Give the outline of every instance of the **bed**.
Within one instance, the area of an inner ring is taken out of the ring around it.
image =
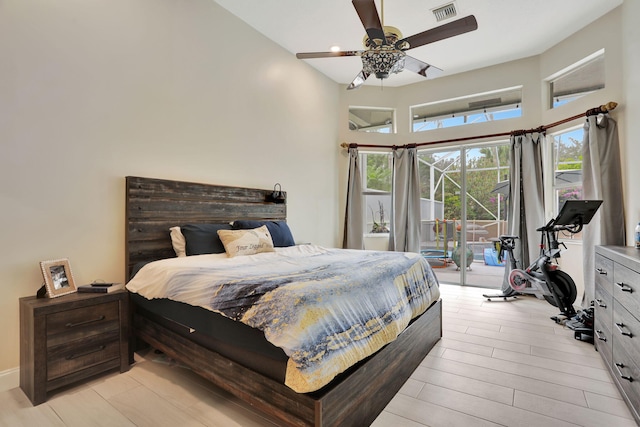
[[[146,299],[131,293],[133,339],[146,343],[187,365],[195,372],[248,403],[280,425],[303,426],[368,425],[375,419],[442,335],[441,314],[441,301],[437,299],[391,342],[338,375],[326,385],[311,392],[297,392],[283,382],[282,360],[288,359],[280,349],[265,341],[236,347],[220,338],[210,338],[204,331],[205,326],[193,326],[194,319],[205,315],[202,307],[188,307],[174,301],[161,301],[182,313],[173,318],[155,307],[150,307]],[[269,190],[221,186],[136,177],[126,177],[126,277],[128,282],[137,266],[151,261],[175,258],[175,253],[168,232],[169,228],[182,224],[226,223],[239,219],[267,221],[286,221],[286,203],[274,203]],[[221,325],[212,328],[219,331],[234,331],[227,334],[235,337],[238,323],[220,316]]]

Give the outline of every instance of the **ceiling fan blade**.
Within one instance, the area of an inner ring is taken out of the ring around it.
[[[362,51],[339,51],[337,52],[319,52],[297,53],[296,56],[299,59],[304,59],[321,58],[332,57],[355,56],[359,56]]]
[[[346,90],[351,90],[359,88],[366,80],[370,74],[363,71],[360,71],[360,72],[355,78],[349,85]]]
[[[476,19],[473,15],[472,15],[459,19],[435,28],[407,37],[396,42],[394,46],[398,49],[406,50],[418,47],[448,38],[476,30],[478,26]],[[409,45],[407,48],[403,47],[405,41]]]
[[[443,70],[412,57],[407,54],[404,59],[404,69],[412,71],[423,76],[427,78],[433,78],[438,76],[442,74]]]
[[[383,28],[376,8],[374,0],[351,0],[357,12],[369,38],[371,41],[376,40],[380,40],[383,45],[387,45],[387,43]]]

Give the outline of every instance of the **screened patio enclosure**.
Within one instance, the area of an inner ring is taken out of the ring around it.
[[[498,259],[494,244],[500,234],[506,234],[506,222],[508,183],[505,189],[509,168],[509,146],[507,142],[484,145],[424,150],[419,151],[419,165],[421,200],[421,252],[434,269],[440,282],[500,288],[504,272],[504,265]],[[391,157],[386,153],[363,153],[363,166],[368,170],[363,175],[365,194],[366,222],[365,249],[386,249],[388,226],[391,213]]]

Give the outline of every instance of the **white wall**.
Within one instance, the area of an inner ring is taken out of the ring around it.
[[[338,181],[337,116],[339,86],[250,28],[210,0],[95,0],[89,1],[3,0],[0,4],[0,222],[3,226],[2,238],[0,320],[0,372],[19,366],[18,297],[34,295],[42,282],[38,264],[43,259],[69,258],[75,280],[80,284],[97,279],[121,282],[124,278],[124,176],[131,175],[271,189],[277,181],[288,194],[288,218],[296,240],[334,246],[339,240]]]
[[[624,177],[625,193],[627,241],[627,245],[633,245],[633,232],[635,227],[640,220],[640,193],[637,188],[640,178],[640,145],[638,141],[640,134],[640,27],[637,20],[640,15],[640,1],[628,0],[621,5],[622,11],[622,53],[621,80],[623,88],[621,110],[619,115],[625,118],[620,124],[620,139],[625,142],[623,150],[626,172]]]

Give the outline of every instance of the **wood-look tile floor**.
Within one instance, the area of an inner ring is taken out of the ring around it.
[[[488,302],[482,297],[483,289],[442,284],[444,336],[372,425],[376,427],[419,426],[570,426],[619,427],[636,425],[593,345],[574,339],[572,331],[556,324],[548,318],[557,311],[545,301],[526,296],[510,302],[496,301]],[[128,373],[105,375],[85,384],[54,393],[46,403],[33,407],[19,388],[0,393],[0,426],[225,426],[275,426],[267,420],[237,400],[186,369],[150,353],[137,355],[137,361]]]

